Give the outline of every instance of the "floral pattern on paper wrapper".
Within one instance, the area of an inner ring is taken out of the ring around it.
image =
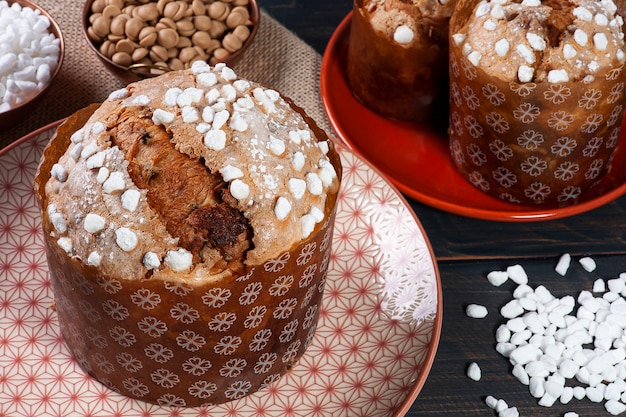
[[[450,64],[450,147],[452,158],[460,173],[476,187],[484,192],[510,202],[526,204],[547,203],[564,206],[584,200],[585,194],[598,183],[609,169],[618,140],[624,112],[624,93],[623,66],[598,74],[591,80],[562,83],[509,83],[490,76],[472,65],[457,48],[451,47]]]
[[[247,274],[210,284],[196,284],[156,280],[119,280],[101,276],[96,269],[68,257],[51,238],[45,240],[61,330],[73,354],[82,368],[108,387],[127,396],[165,406],[187,407],[221,403],[238,399],[274,382],[294,365],[311,342],[316,328],[330,255],[333,214],[318,232],[294,249],[251,269]]]

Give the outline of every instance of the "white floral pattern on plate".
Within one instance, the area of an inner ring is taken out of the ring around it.
[[[56,314],[51,307],[53,299],[41,235],[39,213],[32,188],[32,181],[43,149],[56,129],[57,122],[30,134],[0,152],[0,417],[119,416],[129,417],[248,416],[263,417],[288,415],[385,417],[404,415],[419,392],[430,370],[441,332],[441,291],[437,267],[429,244],[419,223],[405,201],[390,183],[356,155],[346,150],[341,151],[344,173],[333,241],[333,249],[320,320],[314,340],[298,364],[279,381],[252,395],[219,406],[183,409],[168,408],[129,399],[108,389],[85,374],[71,356],[60,335]]]

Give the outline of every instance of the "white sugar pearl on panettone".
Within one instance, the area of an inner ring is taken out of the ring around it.
[[[101,262],[102,258],[102,257],[98,252],[94,251],[92,251],[88,256],[87,260],[87,264],[90,265],[95,266],[99,266]]]
[[[56,163],[52,166],[51,173],[52,177],[61,182],[65,182],[66,181],[68,177],[68,173],[64,166],[58,163]]]
[[[281,196],[277,199],[274,207],[274,211],[275,215],[278,220],[282,220],[286,219],[290,212],[292,207],[291,202],[286,198]]]
[[[229,182],[235,179],[243,177],[244,175],[243,171],[240,169],[231,165],[226,165],[226,166],[219,170],[219,171],[222,176],[222,178],[225,182]]]
[[[411,42],[414,38],[414,32],[409,26],[405,25],[400,25],[402,26],[397,27],[394,33],[393,38],[397,43],[402,44],[407,44]]]
[[[182,248],[180,248],[175,251],[173,250],[168,251],[163,262],[175,271],[183,271],[191,267],[193,259],[193,255],[188,251]]]
[[[172,122],[175,118],[175,114],[162,109],[156,109],[153,114],[152,119],[153,123],[157,125],[162,124],[167,124]]]
[[[124,176],[122,172],[117,171],[110,174],[109,176],[103,184],[103,192],[107,194],[112,194],[124,190],[126,187],[124,179]]]
[[[122,250],[127,252],[132,251],[136,247],[138,243],[138,239],[136,234],[131,230],[125,227],[119,227],[115,232],[116,239],[116,243]]]
[[[83,226],[86,231],[93,234],[98,232],[104,229],[106,225],[105,219],[101,216],[97,214],[92,213],[88,213],[84,220]]]
[[[137,209],[141,195],[139,191],[135,189],[128,189],[121,194],[120,198],[122,207],[128,211],[133,212]]]
[[[223,130],[213,128],[205,134],[204,139],[204,145],[208,148],[217,151],[224,149],[226,145],[226,134]]]
[[[157,254],[153,252],[146,252],[143,258],[143,264],[145,268],[149,270],[153,269],[158,268],[161,264],[160,260]]]
[[[230,184],[229,190],[232,196],[239,200],[245,199],[249,196],[250,192],[250,187],[246,183],[239,179],[234,179]]]
[[[288,187],[288,188],[293,196],[297,199],[301,199],[303,196],[306,190],[306,182],[303,180],[299,178],[290,178],[287,183]]]

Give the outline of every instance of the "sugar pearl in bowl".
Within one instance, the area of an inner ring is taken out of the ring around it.
[[[64,42],[60,28],[48,13],[39,6],[28,0],[0,0],[0,130],[5,130],[19,123],[28,116],[47,91],[60,71],[64,54]]]
[[[257,0],[86,0],[83,11],[83,30],[89,44],[103,63],[119,78],[126,82],[155,76],[167,71],[189,68],[194,61],[203,60],[212,65],[223,62],[232,67],[237,63],[253,40],[258,29],[260,15]]]

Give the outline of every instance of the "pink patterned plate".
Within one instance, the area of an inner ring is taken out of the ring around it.
[[[83,372],[69,353],[59,333],[56,313],[51,307],[53,300],[41,235],[39,214],[31,184],[42,152],[60,121],[31,133],[0,152],[0,417],[155,417],[226,416],[230,417],[311,416],[351,416],[383,417],[404,415],[422,388],[432,365],[439,340],[442,322],[441,283],[431,247],[418,220],[398,191],[373,168],[349,150],[341,149],[344,174],[337,215],[331,260],[320,321],[314,340],[297,365],[276,383],[249,396],[219,406],[196,408],[168,408],[129,399],[106,388]]]

